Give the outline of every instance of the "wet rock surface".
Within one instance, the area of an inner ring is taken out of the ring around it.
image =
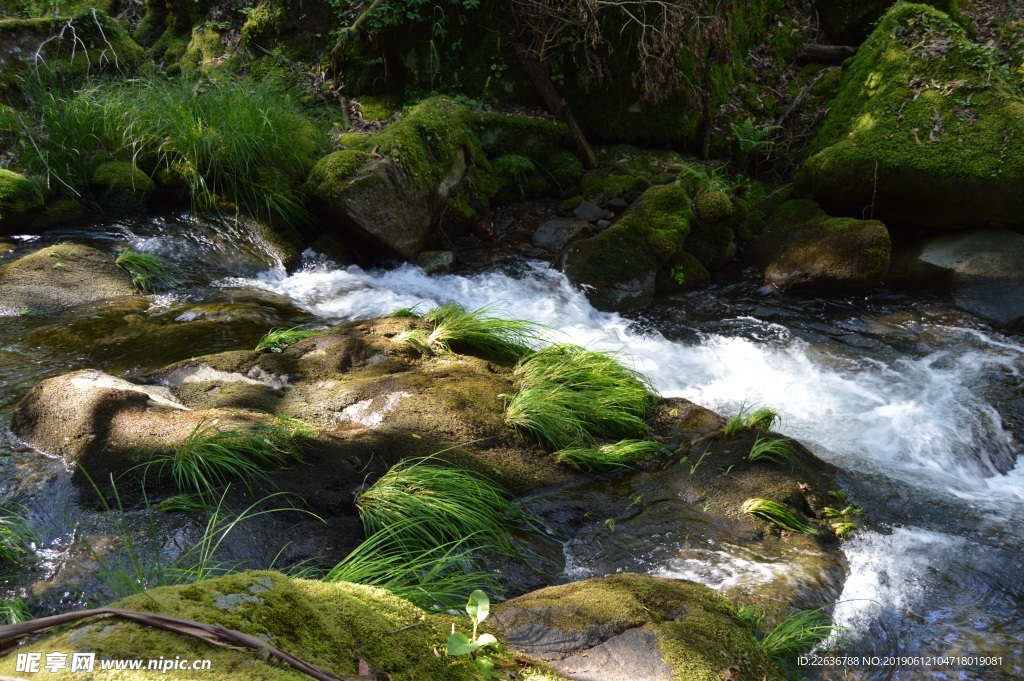
[[[135,291],[129,275],[114,263],[113,259],[91,247],[68,244],[47,247],[9,263],[0,266],[0,313],[10,315],[54,310],[115,297],[133,295]]]

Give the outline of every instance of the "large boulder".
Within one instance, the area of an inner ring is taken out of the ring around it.
[[[131,277],[108,256],[91,247],[71,244],[60,244],[42,249],[0,267],[0,313],[10,314],[58,309],[109,298],[134,294]]]
[[[328,154],[316,164],[307,181],[307,191],[329,229],[390,255],[411,259],[422,250],[443,209],[456,190],[472,163],[487,164],[480,151],[479,141],[472,127],[468,109],[447,98],[434,98],[420,103],[379,134],[356,141],[354,148]]]
[[[859,217],[869,214],[894,227],[902,223],[947,229],[976,227],[1024,225],[1024,100],[1005,74],[996,51],[975,43],[965,29],[944,13],[926,5],[902,3],[892,8],[862,47],[844,75],[841,88],[811,148],[811,154],[795,176],[796,191],[819,202],[828,212]]]
[[[6,169],[0,169],[0,234],[7,234],[28,226],[36,213],[42,209],[44,202],[41,192],[30,180],[23,176]]]
[[[104,210],[116,216],[124,216],[139,215],[145,213],[148,196],[155,190],[155,182],[132,162],[107,162],[98,166],[92,177],[92,185],[97,194],[97,199]]]
[[[361,659],[377,677],[401,680],[471,681],[481,677],[470,657],[449,658],[441,654],[455,618],[425,612],[385,590],[348,583],[331,584],[313,580],[292,579],[276,571],[239,573],[194,584],[156,588],[115,602],[109,607],[151,613],[215,625],[259,638],[309,664],[325,669],[338,678],[359,678]],[[252,650],[218,647],[180,634],[117,618],[92,618],[37,639],[17,652],[46,652],[87,650],[96,654],[96,678],[205,678],[218,681],[299,681],[311,678]],[[115,672],[100,672],[98,659],[134,659],[141,657],[171,661],[211,660],[209,669],[190,676],[188,672],[160,670],[123,675]],[[17,654],[0,657],[0,675],[21,676],[15,669]],[[48,678],[75,679],[84,675],[66,668],[47,673]],[[469,621],[462,617],[460,629]]]
[[[881,221],[830,217],[812,200],[794,200],[783,204],[769,221],[761,235],[747,250],[747,259],[763,268],[765,282],[780,292],[793,291],[814,291],[842,294],[865,292],[877,286],[885,276],[890,262],[890,238],[886,227]]]
[[[511,647],[545,661],[567,677],[584,681],[669,681],[673,679],[749,678],[763,680],[782,680],[784,675],[759,649],[750,631],[736,616],[733,604],[706,586],[687,581],[662,579],[645,575],[623,574],[546,588],[509,601],[495,608],[492,626]]]

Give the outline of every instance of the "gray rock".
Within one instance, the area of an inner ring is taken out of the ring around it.
[[[113,259],[93,248],[74,244],[61,244],[39,250],[0,267],[0,315],[53,310],[109,298],[132,295],[135,291],[129,275],[114,263]]]
[[[559,252],[573,239],[590,225],[584,220],[573,218],[554,218],[541,224],[532,237],[532,243],[535,247],[542,248],[553,253]]]
[[[424,251],[417,256],[416,265],[422,269],[427,275],[438,274],[446,274],[450,272],[455,263],[456,258],[454,252],[449,250],[440,250],[438,251]]]
[[[612,222],[608,220],[602,220],[604,219],[596,221],[596,227],[599,231],[607,228],[611,226]]]
[[[609,220],[613,218],[614,214],[588,201],[581,201],[574,211],[574,215],[579,218],[591,222],[595,222],[599,220]]]
[[[602,204],[602,207],[612,210],[621,210],[627,208],[629,204],[623,196],[617,196],[607,201]]]

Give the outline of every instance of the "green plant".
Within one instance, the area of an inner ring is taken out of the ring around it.
[[[410,308],[400,308],[389,314],[388,317],[397,318],[419,319],[423,316],[416,310],[417,305]]]
[[[0,564],[7,563],[13,565],[19,565],[31,559],[33,552],[33,545],[38,543],[40,539],[38,532],[25,518],[23,508],[17,509],[0,507]]]
[[[722,429],[723,434],[728,437],[743,429],[757,428],[764,430],[770,430],[780,420],[777,412],[769,408],[760,408],[751,412],[743,404],[738,412],[728,419]]]
[[[784,505],[769,500],[758,498],[752,498],[747,500],[740,506],[743,513],[757,517],[770,522],[783,529],[794,532],[819,536],[820,532],[809,525],[802,519],[796,511]]]
[[[409,518],[390,525],[372,534],[326,574],[323,579],[328,582],[347,581],[385,588],[425,609],[449,610],[459,607],[467,590],[486,589],[494,593],[501,593],[502,589],[496,577],[478,568],[479,548],[475,534],[425,549],[408,548],[407,537],[417,531],[418,518]]]
[[[685,277],[685,271],[681,265],[675,265],[670,271],[670,276],[676,284],[681,286],[685,285],[686,278]]]
[[[515,428],[525,431],[558,451],[579,443],[593,445],[596,438],[611,439],[643,439],[651,431],[645,420],[660,400],[644,376],[625,366],[611,353],[590,351],[576,345],[558,344],[541,349],[522,360],[515,369],[518,392],[507,398],[506,421]]]
[[[288,347],[301,340],[315,336],[317,332],[303,330],[298,327],[290,328],[275,328],[264,335],[256,346],[255,351],[269,350],[273,352],[281,352]]]
[[[796,455],[793,447],[787,439],[775,439],[758,437],[751,449],[747,457],[748,461],[755,462],[761,460],[770,461],[781,464],[788,463],[792,465],[796,463]]]
[[[830,526],[837,538],[841,540],[846,540],[858,527],[854,522],[847,520],[843,520],[830,523]]]
[[[769,657],[778,658],[797,654],[806,650],[829,636],[833,630],[832,618],[823,608],[811,610],[802,610],[794,613],[779,623],[759,641],[760,648]]]
[[[34,618],[24,601],[18,597],[11,600],[0,600],[0,624],[5,624],[10,625],[25,622]]]
[[[511,503],[511,494],[500,486],[475,473],[435,463],[430,457],[402,461],[395,465],[370,487],[357,495],[355,504],[362,520],[366,536],[371,537],[380,531],[389,531],[395,544],[413,556],[453,542],[466,541],[475,546],[486,546],[510,555],[519,555],[509,535],[512,526],[533,527],[536,522]]]
[[[489,358],[502,361],[516,361],[529,353],[534,345],[540,342],[543,325],[527,321],[506,319],[490,316],[490,308],[467,311],[461,304],[451,301],[429,311],[422,318],[434,327],[430,332],[423,329],[411,329],[398,335],[397,340],[410,343],[423,352],[451,352],[453,348],[479,353]]]
[[[694,475],[710,452],[710,447],[707,447],[701,454],[696,463],[690,466],[690,476]],[[687,456],[680,462],[683,463],[688,461],[689,457]]]
[[[486,633],[478,634],[478,627],[487,617],[489,613],[489,600],[486,594],[479,589],[471,593],[465,609],[473,624],[473,633],[471,638],[460,632],[453,631],[447,642],[447,651],[449,656],[472,655],[478,668],[486,679],[493,678],[494,664],[490,657],[478,654],[480,650],[490,647],[498,647],[498,641],[493,635]]]
[[[173,496],[163,500],[156,504],[156,510],[164,512],[179,512],[194,513],[204,515],[208,515],[212,513],[214,508],[209,500],[198,494],[181,494]]]
[[[177,277],[173,272],[173,264],[168,260],[160,256],[127,250],[116,259],[115,263],[131,275],[133,285],[142,292],[151,293],[171,289],[178,285],[179,281]]]
[[[602,445],[597,448],[574,446],[556,452],[555,457],[556,463],[565,463],[580,470],[589,471],[600,471],[618,467],[626,467],[670,452],[662,443],[650,440],[627,439],[611,444]]]
[[[775,131],[781,129],[781,126],[773,125],[756,127],[751,119],[747,118],[741,124],[731,123],[730,128],[737,141],[740,153],[744,155],[750,155],[765,150],[775,143],[768,137]]]
[[[737,618],[743,622],[757,639],[762,638],[762,623],[766,616],[766,608],[761,605],[742,605],[736,607],[735,613]]]
[[[185,494],[194,494],[207,501],[213,499],[217,489],[233,480],[241,480],[250,491],[252,482],[258,480],[268,485],[272,484],[265,469],[283,466],[292,460],[301,460],[301,443],[317,435],[313,427],[300,421],[284,417],[276,417],[267,423],[257,423],[221,428],[218,419],[202,419],[194,428],[185,441],[172,452],[158,454],[142,465],[147,473],[155,467],[158,478],[168,472],[179,491]]]

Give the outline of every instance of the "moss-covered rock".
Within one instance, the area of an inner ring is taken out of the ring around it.
[[[85,207],[77,199],[60,199],[46,205],[45,209],[33,220],[31,226],[33,230],[43,231],[52,227],[75,221],[85,217],[86,213]]]
[[[639,574],[623,574],[551,587],[516,598],[495,608],[492,626],[510,646],[547,661],[564,674],[574,676],[583,665],[588,670],[586,678],[624,678],[671,679],[679,681],[720,681],[724,670],[735,666],[738,678],[783,680],[781,672],[759,649],[749,629],[736,617],[733,604],[706,586],[689,581],[664,579]]]
[[[813,201],[795,200],[784,203],[771,218],[760,237],[749,248],[746,255],[750,261],[764,268],[765,282],[780,291],[814,290],[841,294],[866,292],[881,282],[889,268],[891,244],[887,228],[881,221],[830,217]]]
[[[9,312],[35,312],[56,309],[113,297],[131,295],[135,293],[130,276],[115,264],[111,258],[93,248],[70,244],[61,244],[42,249],[0,267],[0,305]]]
[[[0,234],[10,233],[28,226],[42,207],[44,202],[42,194],[36,185],[26,177],[6,169],[0,169]]]
[[[116,602],[110,607],[153,613],[217,625],[257,637],[339,677],[356,676],[362,658],[374,673],[396,680],[470,681],[480,677],[471,659],[434,654],[443,649],[454,619],[450,616],[429,614],[384,590],[347,583],[328,584],[320,581],[292,579],[276,572],[246,572],[188,585],[158,588]],[[215,647],[192,638],[115,618],[85,621],[29,644],[22,652],[84,649],[97,653],[97,658],[210,659],[211,668],[196,675],[213,680],[301,680],[309,677],[269,661],[258,652]],[[131,672],[131,678],[189,678],[190,672]],[[0,658],[0,674],[14,675],[15,656]],[[65,669],[50,677],[73,679],[82,675]],[[96,678],[126,678],[115,673],[99,673],[98,663]]]
[[[410,259],[422,249],[446,202],[453,196],[471,164],[489,166],[481,151],[469,109],[449,99],[438,97],[421,102],[379,134],[356,141],[355,148],[329,154],[316,164],[307,181],[307,191],[327,223],[341,229],[344,236],[362,240],[378,250]]]
[[[132,162],[108,162],[99,165],[93,173],[92,182],[98,201],[105,211],[118,216],[138,215],[145,213],[147,197],[155,188],[154,181]]]
[[[840,91],[795,180],[798,191],[834,213],[862,217],[866,211],[894,226],[904,223],[942,228],[1024,225],[1024,100],[1001,66],[994,48],[974,43],[965,30],[943,12],[924,5],[901,3],[890,10],[846,71]]]
[[[678,183],[649,188],[615,224],[595,237],[575,242],[565,254],[564,270],[569,279],[586,289],[592,303],[600,309],[623,310],[644,306],[653,299],[656,273],[681,247],[690,230],[692,215],[690,198]]]

